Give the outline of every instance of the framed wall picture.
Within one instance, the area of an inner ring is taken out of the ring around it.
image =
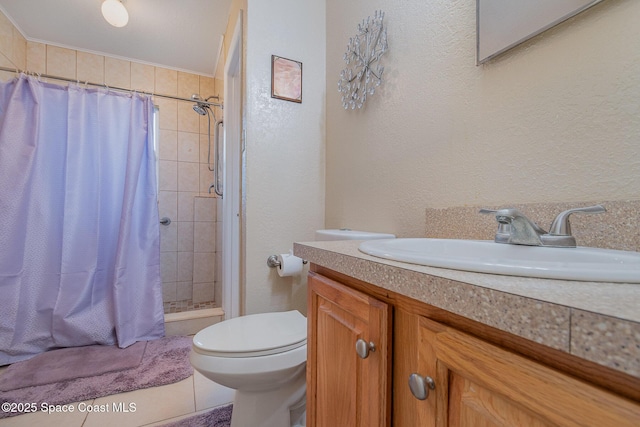
[[[271,83],[271,97],[298,103],[302,103],[302,63],[297,61],[292,60],[274,55],[272,55],[271,71],[272,76]]]

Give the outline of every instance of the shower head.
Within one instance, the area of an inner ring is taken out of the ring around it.
[[[193,110],[197,113],[203,116],[207,114],[207,110],[205,109],[209,109],[209,105],[196,101],[202,101],[202,100],[198,94],[193,94],[191,98],[197,102],[193,106]]]
[[[210,108],[207,105],[199,103],[197,103],[193,105],[193,110],[200,115],[204,116],[205,115],[207,114],[206,109]]]

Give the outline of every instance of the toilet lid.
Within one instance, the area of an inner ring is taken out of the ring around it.
[[[194,336],[193,341],[196,351],[222,357],[244,357],[259,356],[283,352],[305,345],[307,336],[307,325],[306,318],[296,310],[286,312],[266,313],[238,317],[215,324],[200,331]]]

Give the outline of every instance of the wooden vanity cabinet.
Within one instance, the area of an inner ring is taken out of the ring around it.
[[[388,304],[322,276],[311,273],[308,282],[308,305],[307,414],[307,425],[318,427],[382,427],[390,425],[391,353],[391,312]],[[362,343],[359,353],[355,350],[358,340]]]
[[[412,357],[399,360],[400,364],[395,366],[396,384],[401,390],[403,378],[407,382],[412,373],[433,378],[436,387],[425,400],[419,400],[406,392],[403,399],[414,399],[409,408],[401,410],[404,405],[400,403],[394,407],[394,426],[476,427],[511,426],[540,427],[545,426],[640,426],[640,408],[637,404],[521,356],[426,318],[396,310],[397,332],[400,326],[409,324],[408,330],[416,333],[413,339],[416,348],[412,349]]]
[[[309,278],[309,339],[307,411],[307,425],[313,427],[321,426],[470,427],[493,427],[583,426],[604,427],[640,426],[640,404],[610,392],[528,358],[418,314],[416,303],[394,299],[393,295],[353,289],[347,285],[312,272]],[[435,386],[424,400],[418,400],[409,388],[409,378],[412,373],[423,379],[430,377]],[[376,350],[366,359],[360,359],[355,352],[355,341],[362,338],[376,342]],[[389,327],[393,314],[393,334]],[[388,388],[392,379],[392,391]]]

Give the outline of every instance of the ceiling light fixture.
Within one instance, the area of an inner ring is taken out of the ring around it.
[[[127,11],[123,3],[119,0],[105,0],[102,4],[101,9],[103,16],[108,23],[115,27],[124,27],[128,22],[129,16]]]

